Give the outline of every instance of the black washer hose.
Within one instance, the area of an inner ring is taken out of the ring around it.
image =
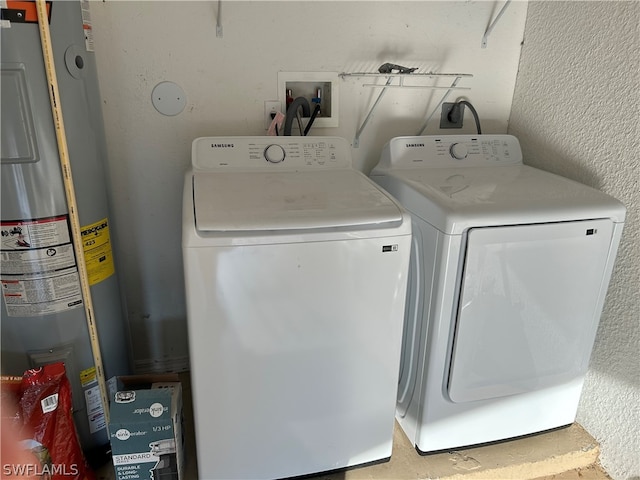
[[[479,118],[477,112],[471,103],[465,100],[462,100],[457,102],[456,101],[457,105],[465,105],[468,107],[472,114],[474,118],[477,130],[477,134],[479,135],[482,133]],[[451,116],[451,112],[454,110],[451,110],[449,115]]]
[[[311,128],[315,120],[321,109],[321,108],[320,104],[316,104],[308,123],[304,130],[304,136],[306,136]]]
[[[303,116],[310,117],[310,107],[309,103],[306,98],[302,97],[296,97],[290,105],[286,112],[285,118],[285,122],[283,134],[285,136],[291,136],[293,121],[296,115],[298,108],[302,107],[303,111]],[[305,133],[300,132],[302,136]]]

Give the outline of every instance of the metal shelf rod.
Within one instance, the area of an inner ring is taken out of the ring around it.
[[[472,74],[460,73],[421,73],[417,72],[400,74],[402,73],[383,73],[361,72],[351,73],[343,72],[337,75],[342,78],[345,77],[379,77],[377,78],[400,77],[408,78],[415,77],[472,77]]]
[[[446,90],[471,90],[471,87],[462,87],[440,86],[432,86],[410,85],[390,85],[368,84],[363,84],[362,87],[377,88],[396,88],[419,89]]]

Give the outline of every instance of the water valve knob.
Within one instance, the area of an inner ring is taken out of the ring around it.
[[[467,157],[468,153],[468,149],[466,145],[461,143],[453,143],[450,148],[450,154],[454,159],[461,160]]]
[[[273,163],[279,163],[283,161],[285,157],[285,153],[284,148],[280,145],[275,144],[271,144],[266,147],[264,151],[264,157],[268,162]]]

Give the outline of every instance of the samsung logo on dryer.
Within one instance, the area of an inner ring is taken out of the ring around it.
[[[404,145],[406,146],[404,147],[409,148],[414,148],[425,147],[425,144],[423,143],[408,143]]]
[[[213,148],[233,148],[236,146],[232,143],[215,143],[210,145]]]

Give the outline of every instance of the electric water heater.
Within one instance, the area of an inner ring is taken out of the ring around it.
[[[91,344],[99,343],[106,378],[129,373],[129,339],[112,250],[113,233],[108,212],[108,194],[105,163],[106,147],[93,46],[92,28],[87,1],[46,1],[55,68],[66,135],[85,260],[97,334],[92,336],[86,317],[78,264],[73,247],[73,237],[60,160],[35,2],[6,0],[2,2],[1,39],[1,273],[2,297],[1,320],[1,369],[3,375],[22,375],[25,370],[62,360],[72,386],[74,418],[84,452],[98,450],[109,444]]]

